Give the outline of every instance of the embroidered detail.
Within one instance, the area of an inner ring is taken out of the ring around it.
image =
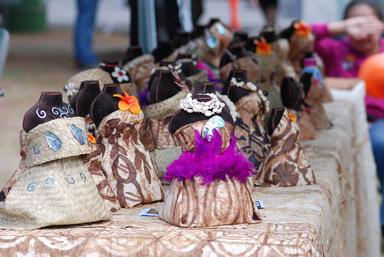
[[[67,95],[70,96],[70,97],[75,95],[78,91],[78,90],[75,85],[74,83],[68,83],[64,86],[64,90]]]
[[[220,35],[225,35],[225,32],[226,30],[222,24],[218,23],[217,22],[215,26],[217,30]]]
[[[120,83],[126,83],[130,82],[130,80],[128,76],[128,73],[124,68],[117,66],[113,68],[115,69],[114,70],[111,74],[112,77],[116,79]]]
[[[266,42],[267,41],[263,38],[259,39],[261,40],[255,40],[254,42],[256,45],[256,54],[266,56],[268,56],[272,54],[272,45]]]
[[[225,122],[223,118],[217,115],[216,115],[212,117],[211,117],[203,126],[201,135],[209,141],[211,141],[211,140],[213,136],[213,131],[216,129],[223,128],[225,124]]]
[[[75,179],[71,176],[67,175],[65,178],[68,183],[71,184],[75,184]]]
[[[218,114],[221,113],[225,105],[224,103],[220,101],[216,95],[211,93],[205,94],[204,95],[210,96],[211,100],[204,102],[199,101],[196,99],[192,99],[192,95],[190,92],[186,97],[186,98],[180,101],[180,108],[189,113],[201,113],[208,117],[214,114]]]
[[[40,145],[38,144],[36,145],[34,145],[33,148],[33,153],[36,155],[40,154]]]
[[[208,35],[206,38],[206,42],[209,48],[213,49],[217,48],[218,44],[218,42],[216,38],[212,35]]]
[[[92,133],[88,133],[88,137],[87,137],[89,142],[93,144],[96,144],[96,140],[95,135],[94,137]]]
[[[52,177],[48,177],[45,179],[45,183],[44,183],[47,188],[52,188],[56,186],[56,180]]]
[[[40,110],[40,108],[37,108],[36,110],[36,114],[40,119],[44,119],[47,115],[46,111],[44,110]]]
[[[32,192],[35,191],[36,187],[37,187],[35,182],[32,182],[28,184],[26,189],[28,192]]]
[[[141,113],[141,108],[138,99],[134,96],[130,96],[127,92],[123,90],[124,94],[124,95],[119,94],[115,94],[112,96],[120,99],[120,101],[118,103],[119,110],[124,111],[129,111],[133,114],[137,115]]]
[[[288,116],[289,120],[292,122],[296,122],[297,118],[295,114],[290,112],[289,111]]]
[[[87,179],[86,175],[82,172],[81,171],[80,176],[81,180],[85,183]]]
[[[65,105],[67,106],[57,107],[53,107],[52,110],[51,110],[54,115],[57,115],[61,117],[59,118],[67,118],[75,113],[73,108],[69,105]]]
[[[54,151],[56,152],[56,151],[60,150],[62,145],[62,141],[60,140],[58,136],[53,133],[49,131],[47,133],[46,131],[45,138],[47,143],[49,147],[50,148]]]
[[[84,145],[85,141],[85,137],[82,129],[81,129],[75,125],[73,124],[70,125],[70,130],[72,134],[78,142],[80,145]]]

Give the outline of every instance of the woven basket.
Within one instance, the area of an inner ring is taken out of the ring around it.
[[[54,225],[65,225],[86,223],[107,220],[112,217],[99,194],[94,181],[79,155],[88,154],[90,150],[86,136],[84,119],[79,117],[60,119],[50,121],[37,126],[26,134],[26,169],[16,178],[16,182],[10,191],[0,209],[0,227],[7,228],[34,229]]]

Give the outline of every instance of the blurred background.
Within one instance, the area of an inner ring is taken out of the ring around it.
[[[76,0],[0,0],[1,26],[8,29],[10,33],[9,51],[4,70],[4,74],[0,81],[0,87],[6,94],[0,99],[0,187],[5,183],[18,165],[19,159],[19,146],[18,137],[24,113],[38,98],[41,91],[61,91],[68,78],[78,71],[81,66],[75,58],[73,39],[74,25],[78,14]],[[112,60],[121,58],[130,43],[130,26],[131,18],[130,1],[124,0],[99,0],[95,20],[95,31],[93,45],[98,60]],[[278,29],[287,26],[294,19],[302,19],[308,22],[325,22],[339,19],[342,15],[342,10],[349,0],[280,0],[278,9],[276,25]],[[257,1],[238,0],[238,28],[253,34],[258,33],[260,28],[265,24],[265,20]],[[198,19],[197,23],[206,23],[211,17],[219,17],[224,23],[231,24],[230,0],[202,0],[197,2],[202,4],[201,15]],[[163,22],[176,14],[163,6],[165,1],[155,0],[157,8],[166,8],[157,12],[162,13],[158,18],[158,22]],[[166,40],[166,36],[160,28],[157,36]]]

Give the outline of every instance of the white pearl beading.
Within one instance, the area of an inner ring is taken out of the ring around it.
[[[270,111],[270,102],[264,94],[264,92],[255,85],[253,83],[249,82],[245,83],[244,81],[237,81],[235,77],[232,77],[231,82],[230,80],[231,85],[242,88],[250,90],[256,92],[260,98],[264,107],[264,113],[269,113]]]
[[[234,104],[229,98],[227,95],[223,95],[217,92],[216,93],[216,94],[225,104],[228,107],[233,120],[235,121],[237,120],[238,114],[236,110],[236,106]]]
[[[257,89],[257,93],[262,101],[264,108],[264,113],[269,113],[270,111],[270,102],[264,94],[264,93],[261,89]]]
[[[212,98],[210,100],[206,102],[198,101],[197,99],[193,99],[191,93],[189,93],[186,97],[186,98],[180,101],[180,108],[189,113],[201,113],[208,117],[214,114],[218,114],[221,113],[225,105],[224,103],[220,101],[216,95],[211,93],[203,94],[200,95],[206,95]]]
[[[255,85],[252,83],[251,82],[237,81],[235,77],[232,77],[231,81],[230,82],[231,85],[242,88],[247,89],[252,91],[256,91],[257,89],[256,85]]]

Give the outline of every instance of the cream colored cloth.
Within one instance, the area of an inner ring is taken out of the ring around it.
[[[332,96],[337,100],[347,101],[353,103],[353,107],[352,111],[353,115],[353,133],[354,135],[352,144],[354,150],[353,155],[355,183],[356,196],[357,224],[357,249],[356,256],[365,256],[380,257],[380,234],[379,203],[377,191],[377,179],[376,168],[373,157],[371,143],[369,139],[368,129],[368,125],[366,121],[366,113],[364,101],[365,91],[365,84],[361,81],[355,87],[350,90],[332,90]],[[353,83],[353,80],[344,79],[343,81]]]
[[[53,120],[37,126],[26,134],[26,170],[17,176],[15,185],[11,189],[5,200],[0,207],[0,227],[7,228],[32,229],[54,225],[64,225],[86,223],[104,220],[108,220],[111,216],[102,199],[90,174],[80,158],[81,154],[88,154],[90,150],[87,139],[84,119],[79,117]]]

